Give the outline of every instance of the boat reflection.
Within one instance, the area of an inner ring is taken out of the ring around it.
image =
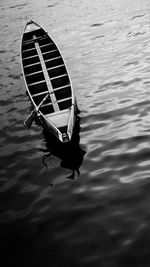
[[[80,175],[80,171],[79,170],[81,165],[83,161],[83,158],[86,152],[82,149],[81,148],[79,144],[80,140],[80,135],[79,137],[80,129],[80,119],[77,115],[77,118],[71,142],[65,144],[61,143],[54,138],[46,129],[43,129],[43,133],[45,140],[46,148],[41,150],[44,152],[43,161],[43,165],[47,166],[46,162],[46,158],[52,155],[57,157],[62,160],[61,161],[60,166],[64,168],[70,169],[72,171],[71,175],[66,178],[71,179],[75,179],[75,177]]]

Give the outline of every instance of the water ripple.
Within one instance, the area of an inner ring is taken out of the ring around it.
[[[21,1],[17,0],[12,4],[10,0],[4,5],[3,0],[0,5],[2,13],[0,20],[2,27],[0,31],[0,38],[2,45],[0,52],[1,57],[0,110],[0,198],[1,202],[0,215],[0,248],[8,253],[5,261],[10,258],[11,265],[24,261],[23,266],[35,265],[46,266],[101,266],[143,266],[143,257],[150,264],[148,247],[150,246],[149,233],[150,145],[150,124],[149,107],[150,103],[149,84],[150,61],[149,50],[150,46],[149,17],[150,10],[148,1],[93,1],[46,1]],[[46,137],[39,126],[33,123],[30,131],[24,128],[23,122],[30,111],[30,103],[25,93],[26,89],[21,72],[20,59],[20,40],[23,27],[29,18],[34,19],[46,29],[54,39],[63,54],[67,64],[74,87],[80,112],[80,124],[78,138],[72,149],[57,149],[49,135]]]

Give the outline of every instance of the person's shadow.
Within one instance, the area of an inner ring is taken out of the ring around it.
[[[57,157],[62,160],[61,161],[60,166],[64,168],[70,169],[72,171],[71,175],[66,178],[71,179],[75,179],[76,174],[76,172],[79,177],[80,173],[79,169],[83,161],[83,158],[86,152],[82,150],[79,144],[80,140],[80,135],[79,137],[80,129],[80,118],[77,116],[76,122],[71,142],[65,144],[61,143],[54,138],[46,129],[43,129],[43,134],[45,139],[45,143],[46,145],[45,149],[41,149],[44,154],[43,157],[43,165],[44,163],[46,167],[47,166],[46,162],[46,158],[51,156],[52,155],[56,156]]]

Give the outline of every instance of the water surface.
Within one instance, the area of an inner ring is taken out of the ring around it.
[[[149,211],[150,165],[150,96],[149,92],[150,80],[150,4],[148,0],[118,1],[114,0],[76,1],[35,0],[19,1],[1,0],[0,7],[1,16],[0,21],[0,62],[1,66],[0,81],[0,208],[0,243],[1,251],[6,263],[16,266],[80,266],[111,267],[134,266],[144,267],[150,265],[149,247],[150,243]],[[71,77],[80,111],[75,140],[71,146],[67,148],[55,146],[52,139],[35,123],[30,130],[25,129],[23,122],[30,111],[30,102],[25,93],[25,85],[23,80],[20,59],[20,41],[25,24],[28,19],[32,19],[39,23],[47,31],[57,44],[65,59]]]

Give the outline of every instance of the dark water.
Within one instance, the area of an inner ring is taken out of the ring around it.
[[[0,249],[2,266],[24,266],[109,267],[150,266],[150,167],[150,0],[112,0],[78,1],[65,0],[59,1],[41,0],[0,0],[0,62],[1,66],[0,79]],[[64,149],[54,146],[53,140],[34,123],[30,131],[24,128],[23,122],[30,110],[30,103],[25,93],[25,86],[22,75],[20,60],[20,42],[24,26],[28,18],[36,21],[48,31],[57,44],[64,56],[69,70],[80,110],[79,121],[76,131],[76,136],[72,145]]]

